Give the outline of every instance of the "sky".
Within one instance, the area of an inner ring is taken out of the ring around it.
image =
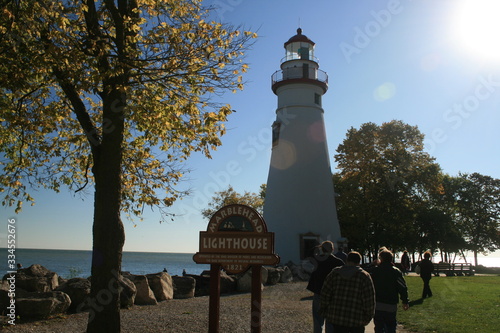
[[[229,117],[227,134],[222,137],[223,144],[210,159],[194,154],[185,166],[190,170],[181,186],[191,189],[192,195],[176,202],[169,210],[176,217],[160,224],[160,212],[145,210],[143,221],[123,219],[126,233],[125,251],[194,253],[198,251],[200,231],[206,230],[208,222],[199,212],[206,207],[213,194],[232,185],[237,192],[258,192],[260,185],[266,183],[271,153],[271,125],[275,118],[277,99],[271,89],[271,75],[278,69],[285,52],[283,45],[300,27],[305,35],[316,43],[315,56],[319,58],[320,69],[329,74],[329,89],[322,99],[332,172],[336,171],[335,152],[351,127],[358,128],[365,122],[380,124],[396,119],[419,128],[425,136],[425,150],[436,159],[445,173],[452,175],[477,172],[500,179],[499,129],[500,117],[500,23],[492,15],[500,12],[500,3],[494,0],[472,1],[446,0],[439,1],[383,0],[372,1],[290,0],[208,0],[204,2],[218,7],[214,14],[217,20],[257,32],[259,36],[246,58],[251,67],[244,79],[248,82],[242,92],[226,94],[223,98],[236,112]],[[93,198],[91,193],[83,197],[65,190],[58,194],[38,189],[32,193],[37,203],[17,214],[10,208],[0,207],[0,247],[6,247],[8,219],[15,219],[17,248],[75,249],[91,250],[92,242]]]

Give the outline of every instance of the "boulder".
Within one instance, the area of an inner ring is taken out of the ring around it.
[[[303,260],[301,263],[302,270],[308,274],[312,274],[312,272],[316,270],[317,266],[317,261],[313,259],[309,260]]]
[[[224,271],[221,271],[220,276],[220,287],[221,285],[220,293],[223,294],[230,294],[235,292],[237,288],[236,281],[234,277],[229,275]]]
[[[7,308],[10,304],[11,299],[9,295],[10,295],[9,285],[8,281],[1,281],[0,284],[0,316],[6,315],[8,311]]]
[[[185,274],[184,277],[191,277],[195,279],[195,297],[206,296],[210,294],[210,271],[206,270],[199,275]],[[228,294],[232,293],[236,291],[236,281],[233,276],[229,276],[226,272],[221,270],[220,273],[220,294]]]
[[[64,277],[58,276],[58,284],[59,286],[63,284],[68,280],[63,278]]]
[[[206,296],[210,295],[210,276],[202,273],[201,275],[186,274],[185,277],[191,277],[196,280],[195,281],[195,297]]]
[[[127,309],[131,308],[134,304],[136,299],[137,289],[134,283],[129,279],[121,275],[119,276],[120,300],[120,307],[123,308]]]
[[[148,278],[144,275],[138,275],[128,274],[123,276],[131,281],[132,281],[136,288],[136,293],[135,300],[134,304],[139,305],[156,305],[157,301],[154,294],[149,285]]]
[[[237,280],[237,291],[240,292],[250,292],[252,289],[251,273],[249,274],[244,274],[240,276]],[[249,272],[251,271],[246,271]]]
[[[59,291],[53,291],[49,292],[30,292],[16,293],[16,313],[22,320],[29,319],[43,319],[57,314],[64,313],[67,311],[71,304],[71,299],[66,293]]]
[[[251,292],[252,288],[252,269],[250,269],[241,275],[237,280],[237,291],[240,292]],[[264,267],[262,267],[261,272],[261,289],[263,290],[264,288],[263,283],[267,281],[268,273],[267,269]]]
[[[268,271],[268,275],[267,279],[266,284],[270,285],[274,285],[281,281],[281,275],[283,271],[283,269],[274,267],[266,267],[267,271]]]
[[[137,290],[133,282],[127,278],[126,278],[121,275],[115,276],[118,280],[113,279],[106,289],[98,293],[96,297],[92,297],[90,294],[90,289],[91,283],[90,279],[76,278],[69,279],[66,284],[61,285],[58,289],[59,291],[63,291],[69,294],[72,300],[72,304],[68,312],[77,312],[88,311],[97,306],[95,304],[100,307],[106,300],[102,300],[103,297],[107,298],[111,297],[111,293],[120,293],[120,308],[124,308],[128,309],[134,305]],[[87,290],[83,291],[88,285],[88,293],[86,293]],[[84,292],[87,295],[83,296]],[[74,301],[76,304],[72,305]]]
[[[308,281],[310,277],[310,274],[306,271],[304,269],[302,265],[288,264],[287,266],[289,267],[294,278],[295,279],[297,279],[301,281]]]
[[[63,292],[69,296],[71,300],[71,304],[67,311],[74,313],[78,308],[79,310],[84,306],[80,306],[80,304],[84,303],[89,295],[90,294],[91,284],[89,280],[84,278],[73,278],[68,280],[58,287],[55,290]]]
[[[288,283],[293,281],[293,276],[292,272],[288,266],[285,266],[279,269],[283,270],[282,271],[280,279],[280,283]]]
[[[155,297],[158,302],[173,299],[174,292],[172,278],[168,273],[164,272],[153,274],[148,274],[146,275],[150,287],[153,292]]]
[[[11,311],[7,308],[10,306],[11,297],[10,299],[9,292],[3,289],[0,289],[0,316],[4,316],[8,314]],[[15,309],[14,308],[13,313],[15,313]]]
[[[19,269],[16,273],[11,273],[7,274],[2,278],[5,280],[12,275],[15,275],[16,287],[30,292],[48,292],[53,290],[57,288],[59,284],[58,278],[57,274],[38,264],[34,264],[27,268],[23,269]]]
[[[173,295],[174,299],[180,299],[193,298],[195,295],[196,281],[194,277],[188,276],[172,276],[173,283],[174,289],[174,293]]]
[[[267,281],[268,277],[268,271],[266,267],[262,267],[261,271],[262,277],[262,283],[265,283]]]

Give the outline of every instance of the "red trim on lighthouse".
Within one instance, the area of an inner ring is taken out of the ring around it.
[[[313,84],[318,86],[322,88],[324,94],[328,90],[328,86],[327,82],[319,81],[315,79],[301,78],[297,78],[293,79],[289,79],[273,82],[272,87],[273,92],[276,94],[277,89],[282,86],[288,84],[300,83]]]

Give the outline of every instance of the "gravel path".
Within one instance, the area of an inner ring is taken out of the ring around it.
[[[122,333],[148,332],[189,333],[203,333],[208,332],[208,321],[209,297],[198,297],[189,299],[165,301],[155,306],[134,306],[131,310],[121,310],[122,326]],[[311,311],[312,293],[306,290],[306,282],[299,282],[266,286],[262,294],[262,333],[271,332],[303,333],[312,331],[312,318]],[[251,294],[236,294],[221,297],[220,316],[220,333],[229,333],[250,332],[250,316]],[[80,313],[59,318],[7,327],[5,331],[11,333],[37,332],[42,333],[84,333],[88,317],[86,313]],[[368,328],[366,332],[374,331]]]

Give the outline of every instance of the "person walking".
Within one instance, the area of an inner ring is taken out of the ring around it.
[[[424,259],[419,263],[420,269],[420,276],[423,281],[423,284],[422,299],[425,299],[427,297],[431,297],[434,295],[433,294],[430,287],[430,281],[432,277],[432,273],[434,270],[434,266],[431,260],[430,261],[431,255],[432,254],[428,251],[427,250],[424,254]]]
[[[400,297],[404,311],[409,309],[408,289],[403,274],[393,263],[393,253],[386,248],[382,248],[378,254],[379,264],[370,272],[375,287],[376,295],[376,304],[374,320],[375,329],[375,333],[392,333],[396,332],[397,323],[396,318],[398,302]]]
[[[357,252],[350,252],[347,256],[346,265],[334,268],[324,281],[320,299],[320,314],[326,318],[327,323],[331,325],[332,330],[329,332],[338,333],[361,333],[365,332],[365,326],[373,319],[375,308],[375,289],[370,274],[360,267],[361,255]]]
[[[405,250],[401,258],[401,265],[403,269],[403,273],[406,274],[411,270],[411,262],[409,256],[408,251]]]
[[[322,333],[325,325],[325,318],[319,312],[320,296],[324,281],[328,274],[336,267],[343,266],[345,262],[333,255],[334,245],[331,241],[323,241],[318,249],[318,253],[315,253],[316,268],[311,275],[306,289],[314,292],[312,305],[313,327],[313,333]],[[327,333],[331,330],[330,326],[326,328]]]
[[[336,254],[334,255],[345,262],[347,258],[347,254],[344,251],[342,247],[339,247],[338,252],[334,253]]]

